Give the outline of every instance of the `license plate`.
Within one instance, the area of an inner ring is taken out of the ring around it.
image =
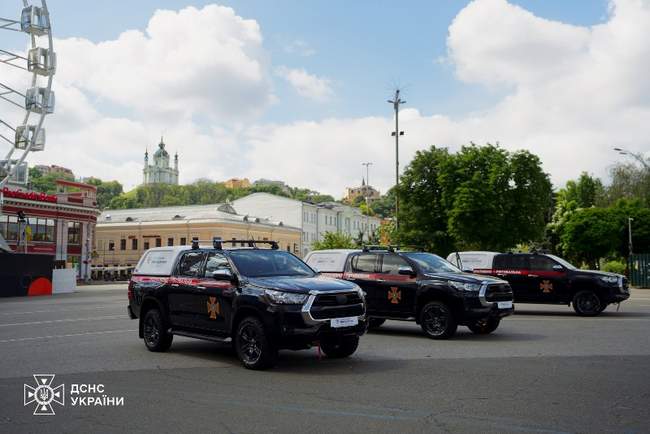
[[[507,309],[512,308],[512,301],[504,301],[502,302],[498,302],[497,304],[499,309]]]
[[[343,318],[339,318],[331,319],[331,327],[334,328],[350,327],[358,325],[358,317],[347,317]]]

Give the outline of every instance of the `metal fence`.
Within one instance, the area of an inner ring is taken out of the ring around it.
[[[650,254],[634,254],[629,259],[628,265],[629,273],[629,279],[632,286],[644,288],[650,288]]]

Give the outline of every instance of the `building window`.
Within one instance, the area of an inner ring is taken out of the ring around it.
[[[68,222],[68,244],[76,244],[76,245],[80,244],[81,227],[81,223],[77,222]]]
[[[294,243],[294,253],[296,253],[296,255],[299,251],[298,244]]]
[[[291,252],[291,248],[290,244],[287,244],[286,250],[288,251],[286,252]]]
[[[120,242],[120,250],[122,251],[126,250],[127,239],[121,239]]]
[[[155,242],[155,246],[157,247],[161,247],[161,238],[156,238]]]
[[[111,240],[109,241],[108,250],[110,251],[114,251],[115,249],[115,244],[113,240]]]
[[[138,239],[134,238],[131,241],[131,249],[133,250],[137,250],[138,248]]]
[[[54,220],[50,219],[43,219],[39,218],[37,219],[32,219],[32,223],[30,227],[32,231],[32,238],[34,241],[47,242],[54,242]]]
[[[167,246],[173,246],[174,244],[174,238],[171,237],[167,239]]]
[[[18,226],[18,220],[17,216],[9,216],[8,219],[7,231],[7,235],[6,239],[9,240],[18,240],[18,235],[19,231]]]
[[[185,237],[181,237],[180,240],[180,245],[184,245],[182,246],[186,245],[186,239]]]
[[[144,249],[144,250],[148,250],[150,248],[150,244],[149,241],[144,241],[143,245]]]

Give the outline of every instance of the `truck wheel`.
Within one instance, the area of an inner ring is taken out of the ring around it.
[[[156,308],[154,308],[147,311],[143,319],[143,335],[145,344],[148,349],[153,352],[163,352],[168,350],[172,343],[173,335],[167,332],[160,310]]]
[[[235,340],[235,348],[237,355],[244,367],[248,369],[259,370],[267,369],[273,367],[277,361],[277,350],[273,345],[269,338],[263,325],[260,320],[254,317],[246,317],[238,324]]]
[[[470,324],[468,324],[468,328],[474,333],[483,335],[491,333],[497,329],[500,323],[500,318],[489,318],[484,320],[480,320]]]
[[[320,347],[327,356],[331,358],[344,358],[353,354],[356,350],[358,346],[359,340],[359,336],[345,336],[337,338],[328,339],[321,341]]]
[[[371,330],[379,328],[380,326],[384,324],[386,320],[382,318],[369,318],[368,324],[368,328]]]
[[[447,339],[453,336],[457,329],[457,323],[449,306],[442,302],[433,301],[426,304],[422,309],[420,315],[420,324],[424,332],[429,338],[436,339]]]
[[[602,312],[602,303],[597,295],[593,291],[589,290],[583,290],[575,294],[572,304],[575,311],[579,316],[595,316]]]

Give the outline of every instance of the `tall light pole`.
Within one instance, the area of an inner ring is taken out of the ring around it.
[[[392,100],[388,100],[387,102],[393,105],[394,110],[395,114],[395,130],[390,134],[395,137],[395,149],[396,153],[395,162],[396,165],[395,170],[396,180],[395,187],[399,186],[399,137],[404,135],[404,131],[399,131],[399,109],[401,104],[405,104],[407,102],[400,99],[400,90],[396,88],[395,94]],[[398,226],[398,216],[397,218],[399,207],[399,196],[396,188],[395,195],[395,223],[396,229]]]
[[[632,232],[632,224],[633,218],[629,217],[628,218],[628,234],[629,256],[630,258],[633,254]]]
[[[370,188],[369,177],[369,166],[374,164],[371,162],[365,162],[360,164],[363,164],[361,165],[366,167],[366,188],[364,192],[365,194],[365,200],[367,209],[366,220],[366,229],[368,240],[369,241],[370,241],[369,234],[370,236],[369,225],[369,213],[370,209],[369,206],[369,202],[368,189]]]
[[[637,153],[633,152],[617,147],[616,146],[613,150],[618,152],[619,154],[632,157],[634,159],[640,163],[646,170],[650,170],[650,165],[648,164],[646,160],[641,153]]]

